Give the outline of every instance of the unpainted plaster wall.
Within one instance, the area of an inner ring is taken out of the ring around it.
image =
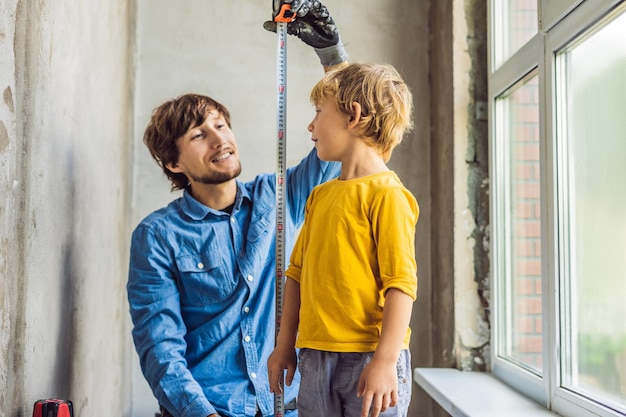
[[[0,416],[24,416],[32,414],[34,400],[58,396],[74,401],[75,415],[127,415],[130,407],[130,345],[125,290],[128,239],[130,167],[130,128],[132,121],[130,62],[132,9],[130,0],[92,0],[88,2],[3,0],[0,7],[0,219]]]
[[[231,109],[234,130],[242,150],[243,180],[275,169],[275,35],[262,29],[262,21],[270,15],[269,1],[208,2],[204,0],[94,0],[86,2],[3,0],[0,7],[0,273],[0,416],[29,416],[35,399],[57,396],[73,399],[77,414],[152,417],[157,406],[137,368],[137,358],[131,346],[125,288],[130,232],[142,217],[176,197],[140,140],[152,109],[165,100],[190,91],[211,95]],[[467,142],[458,138],[472,128],[468,115],[475,100],[472,85],[459,79],[474,76],[471,64],[456,71],[451,68],[473,51],[465,43],[455,44],[456,34],[453,8],[473,8],[478,1],[433,2],[429,0],[325,0],[337,22],[353,62],[389,62],[398,68],[415,94],[415,126],[389,162],[418,199],[422,211],[415,242],[421,284],[412,322],[412,366],[454,366],[454,275],[477,276],[470,261],[465,269],[455,270],[455,258],[475,254],[454,251],[453,239],[468,240],[464,233],[453,233],[454,213],[472,205],[457,204],[454,192],[468,192],[468,183],[453,178],[455,153],[467,154]],[[307,94],[323,72],[313,51],[291,36],[288,43],[288,164],[297,162],[311,147],[306,126],[314,115]],[[431,417],[441,412],[420,389],[415,389],[410,416]]]
[[[455,153],[454,158],[454,240],[455,350],[457,365],[460,369],[470,371],[484,371],[490,368],[490,321],[489,231],[488,162],[487,87],[486,0],[455,0],[453,10],[453,40],[454,106]]]

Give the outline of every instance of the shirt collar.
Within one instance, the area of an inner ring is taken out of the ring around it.
[[[217,216],[227,215],[224,212],[210,208],[196,200],[186,188],[183,193],[182,209],[185,214],[195,220],[202,220],[210,214]],[[243,184],[236,180],[237,187],[235,203],[233,208],[233,212],[239,210],[244,199],[251,201],[251,197],[247,188],[243,186]]]

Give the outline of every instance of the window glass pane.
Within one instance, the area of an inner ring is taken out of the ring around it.
[[[566,130],[559,138],[563,172],[567,174],[561,185],[562,199],[568,207],[560,215],[565,238],[561,250],[566,256],[563,286],[566,325],[562,331],[567,357],[564,363],[563,383],[566,387],[595,398],[602,397],[602,402],[622,411],[626,409],[626,133],[626,14],[622,14],[594,33],[559,55],[559,75],[563,89],[557,96],[565,101],[566,111],[561,113],[559,126],[566,126]]]
[[[539,102],[538,75],[533,75],[496,100],[496,121],[502,124],[501,137],[496,138],[496,146],[504,149],[502,160],[495,163],[502,164],[502,178],[495,178],[494,181],[503,181],[504,198],[501,222],[505,229],[503,236],[505,249],[503,254],[505,266],[503,292],[499,296],[504,298],[504,320],[499,321],[502,327],[498,329],[503,350],[497,353],[540,375],[542,362],[541,233],[540,180],[539,151]]]
[[[495,36],[492,37],[494,43],[495,59],[495,66],[498,67],[518,50],[536,34],[538,30],[538,0],[493,0],[492,4],[494,12],[494,25]]]

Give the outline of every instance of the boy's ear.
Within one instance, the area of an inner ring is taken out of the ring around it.
[[[351,105],[351,109],[352,113],[349,119],[349,124],[347,125],[351,128],[355,127],[360,122],[361,116],[361,109],[362,111],[361,105],[357,102],[352,102]]]

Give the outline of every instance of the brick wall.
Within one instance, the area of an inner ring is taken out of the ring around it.
[[[511,205],[511,262],[512,326],[512,349],[513,357],[525,364],[537,369],[541,369],[542,351],[542,325],[541,314],[542,310],[541,253],[541,215],[539,149],[539,110],[538,81],[536,75],[521,86],[511,97],[512,122],[511,129]]]

